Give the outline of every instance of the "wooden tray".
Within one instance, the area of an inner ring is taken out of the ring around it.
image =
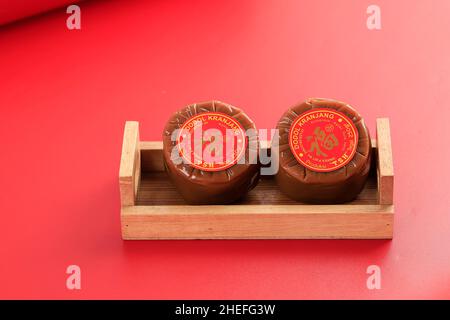
[[[121,201],[122,238],[128,240],[161,239],[391,239],[393,235],[394,208],[393,203],[393,185],[394,181],[389,120],[385,118],[377,119],[377,139],[373,141],[374,154],[372,168],[368,182],[356,200],[342,205],[307,205],[293,201],[280,192],[273,178],[269,176],[263,177],[258,185],[241,202],[230,205],[194,206],[186,204],[174,188],[164,170],[162,158],[162,142],[139,141],[139,122],[126,121],[121,159],[119,178]],[[267,144],[261,143],[262,148],[268,148]]]

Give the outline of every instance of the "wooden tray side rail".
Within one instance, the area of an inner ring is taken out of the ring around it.
[[[390,124],[388,118],[379,118],[377,121],[377,172],[379,192],[379,203],[383,205],[393,205],[394,181],[394,173],[392,151],[390,131]]]
[[[125,125],[120,164],[119,175],[120,196],[121,200],[121,206],[131,206],[135,205],[135,201],[140,179],[141,169],[141,161],[140,150],[141,152],[139,137],[139,123],[135,121],[127,121]]]

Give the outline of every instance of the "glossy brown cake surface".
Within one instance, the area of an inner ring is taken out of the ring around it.
[[[257,184],[259,177],[259,166],[257,162],[258,140],[256,132],[256,127],[252,120],[240,109],[231,105],[218,101],[209,101],[190,105],[178,111],[171,116],[166,125],[163,132],[163,157],[166,170],[171,180],[186,202],[190,204],[224,204],[231,203],[241,198]],[[245,151],[239,162],[223,170],[213,171],[202,170],[189,163],[183,162],[178,164],[173,160],[174,155],[173,150],[178,142],[173,140],[173,134],[176,129],[182,128],[186,121],[197,115],[206,114],[210,113],[222,114],[236,120],[245,131],[250,130],[252,133],[248,136]]]
[[[310,203],[341,203],[353,200],[362,189],[369,173],[371,158],[371,142],[368,130],[361,115],[352,107],[346,103],[329,99],[311,98],[290,108],[282,116],[277,125],[279,132],[279,170],[276,176],[276,180],[281,191],[295,200]],[[318,172],[301,163],[294,155],[292,151],[289,138],[291,128],[298,117],[316,108],[334,110],[345,115],[354,125],[357,131],[357,142],[353,155],[345,165],[335,170],[327,172]]]

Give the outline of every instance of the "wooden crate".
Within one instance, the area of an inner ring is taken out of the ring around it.
[[[292,201],[280,192],[273,178],[269,176],[263,177],[258,185],[239,203],[227,205],[194,206],[186,204],[171,183],[164,170],[162,155],[162,142],[139,141],[139,122],[126,121],[120,167],[119,182],[120,186],[122,237],[127,240],[164,239],[391,239],[393,235],[394,208],[393,203],[393,187],[394,179],[389,120],[385,118],[377,119],[377,139],[373,141],[374,154],[372,168],[368,182],[356,200],[345,204],[335,205],[308,205]]]

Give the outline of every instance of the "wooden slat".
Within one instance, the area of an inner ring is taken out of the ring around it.
[[[121,202],[121,206],[130,206],[134,205],[139,183],[141,170],[140,163],[141,165],[139,142],[139,123],[135,121],[127,121],[125,125],[121,157],[119,173],[119,179]]]
[[[257,205],[234,205],[232,206],[142,206],[126,207],[122,209],[122,235],[124,239],[132,240],[147,239],[292,239],[392,239],[393,211],[393,206],[367,205],[294,205],[263,206]]]
[[[393,213],[393,205],[354,205],[348,204],[326,205],[313,205],[299,204],[297,205],[276,205],[272,206],[250,205],[188,205],[168,206],[164,205],[150,206],[133,206],[127,207],[122,211],[123,215],[128,216],[163,215],[169,214],[174,216],[189,215],[202,215],[206,214],[215,215],[230,214],[228,215],[245,214],[266,214],[270,215],[275,213],[280,214],[306,215],[315,214],[320,214],[324,215],[331,214],[355,214],[360,213],[364,214],[385,213]]]
[[[378,177],[379,199],[379,203],[383,205],[393,204],[394,182],[394,173],[392,153],[389,118],[379,118],[377,121],[377,161]]]

